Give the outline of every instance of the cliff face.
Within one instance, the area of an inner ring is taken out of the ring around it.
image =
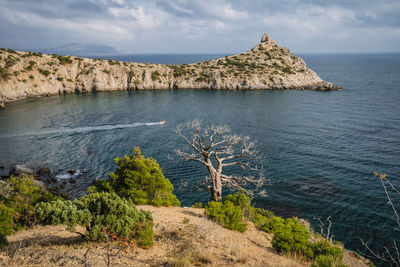
[[[19,52],[8,49],[0,49],[0,106],[4,107],[5,103],[29,97],[46,96],[60,94],[105,91],[159,89],[193,89],[197,88],[234,90],[241,89],[295,89],[326,90],[339,89],[323,81],[317,74],[307,67],[302,59],[294,55],[286,48],[279,46],[265,34],[262,38],[261,43],[244,53],[199,63],[179,65],[171,65],[119,62],[111,60],[89,59],[69,56],[47,55],[39,53]]]

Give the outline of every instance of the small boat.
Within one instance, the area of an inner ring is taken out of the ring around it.
[[[159,122],[161,123],[159,124],[165,124],[167,122],[164,120]]]

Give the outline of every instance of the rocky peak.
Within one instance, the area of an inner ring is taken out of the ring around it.
[[[261,39],[261,43],[264,43],[269,41],[270,39],[268,35],[269,34],[264,34]]]

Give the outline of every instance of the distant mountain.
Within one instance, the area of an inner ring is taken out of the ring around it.
[[[69,43],[58,47],[45,49],[37,49],[37,52],[38,51],[49,54],[56,53],[62,55],[74,55],[79,56],[102,55],[115,55],[120,53],[113,47],[107,45],[95,44],[73,43]]]

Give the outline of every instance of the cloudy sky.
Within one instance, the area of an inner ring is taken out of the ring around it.
[[[233,53],[246,50],[258,43],[262,34],[267,33],[278,43],[298,53],[345,52],[400,52],[400,0],[229,0],[71,0],[0,0],[0,47],[28,50],[50,48],[74,42],[114,46],[120,53]]]

